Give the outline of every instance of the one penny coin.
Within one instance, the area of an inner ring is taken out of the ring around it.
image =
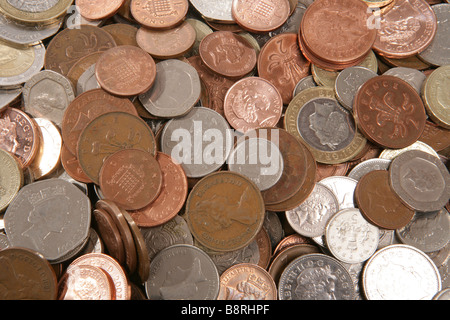
[[[204,37],[199,46],[199,54],[206,66],[215,72],[224,76],[232,78],[240,78],[250,73],[255,68],[257,61],[256,51],[246,39],[239,35],[228,31],[217,31],[219,32],[214,32]]]
[[[275,86],[265,79],[258,77],[246,77],[236,82],[228,91],[225,97],[224,104],[224,113],[226,118],[232,127],[241,132],[246,132],[250,130],[265,127],[275,127],[280,120],[283,109],[283,103],[281,95]]]
[[[154,83],[156,75],[156,66],[152,57],[148,55],[145,51],[135,46],[130,46],[119,46],[104,52],[97,62],[95,68],[95,72],[97,80],[101,87],[106,91],[117,96],[134,96],[148,91]]]
[[[363,216],[370,222],[381,228],[392,230],[401,228],[407,225],[412,219],[414,215],[414,211],[404,205],[398,196],[394,192],[389,183],[389,172],[385,170],[374,170],[363,176],[358,182],[355,189],[355,201]]]
[[[383,75],[371,79],[364,83],[356,95],[353,108],[358,127],[365,136],[374,143],[385,148],[396,149],[407,147],[419,139],[424,129],[426,120],[426,114],[424,105],[419,95],[413,87],[406,82],[394,76]]]
[[[114,15],[120,8],[124,4],[124,0],[102,0],[98,1],[84,0],[76,0],[75,3],[82,17],[88,20],[99,20],[106,19]]]
[[[134,149],[125,149],[116,152],[105,159],[101,168],[99,179],[100,186],[104,198],[114,201],[120,207],[127,210],[135,210],[143,208],[156,199],[160,192],[162,184],[162,173],[159,164],[153,155],[145,151]]]
[[[174,28],[183,21],[189,8],[189,2],[186,0],[166,0],[162,1],[158,0],[131,0],[130,6],[131,14],[137,22],[146,27],[156,29],[167,29]]]

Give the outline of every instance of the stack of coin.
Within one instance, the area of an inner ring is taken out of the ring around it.
[[[193,0],[0,1],[0,299],[121,300],[147,299],[158,300],[279,300],[444,299],[449,286],[450,236],[450,151],[448,27],[450,4],[437,1],[409,0],[381,1],[363,0],[250,0],[205,1]]]

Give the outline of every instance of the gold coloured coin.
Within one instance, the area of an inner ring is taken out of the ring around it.
[[[422,92],[424,104],[428,115],[434,122],[447,129],[450,129],[450,97],[449,93],[450,83],[450,65],[446,65],[438,68],[433,71],[425,81]]]
[[[6,151],[0,149],[0,212],[4,211],[20,189],[23,184],[23,172],[20,164],[16,158]]]
[[[0,11],[6,16],[16,21],[24,23],[29,23],[50,24],[60,17],[67,13],[67,11],[72,4],[73,0],[46,1],[26,0],[0,0]]]

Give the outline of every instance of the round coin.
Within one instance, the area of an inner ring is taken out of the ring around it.
[[[138,46],[136,39],[136,35],[138,30],[138,28],[132,25],[124,23],[115,23],[111,24],[101,27],[105,30],[112,35],[117,45],[117,46],[128,45]]]
[[[260,192],[256,185],[244,176],[236,173],[224,171],[210,174],[198,182],[191,191],[186,202],[186,220],[193,235],[203,246],[216,251],[233,251],[248,245],[255,237],[263,226],[265,211],[264,203]]]
[[[74,0],[50,1],[41,1],[38,3],[32,0],[26,0],[22,1],[14,0],[0,0],[0,11],[8,17],[19,22],[31,24],[45,24],[51,21],[53,21],[67,13],[67,11],[72,4]]]
[[[92,20],[97,20],[106,19],[114,15],[120,8],[124,4],[124,0],[105,0],[97,1],[93,2],[89,0],[75,0],[75,4],[77,7],[80,13],[85,19]]]
[[[22,187],[24,182],[23,172],[20,164],[16,158],[8,152],[4,150],[0,149],[0,212],[3,212],[8,206]]]
[[[366,174],[372,171],[377,170],[388,170],[389,167],[392,160],[375,158],[373,159],[369,159],[362,162],[357,165],[348,173],[348,177],[358,181]]]
[[[450,98],[446,89],[449,87],[450,81],[450,65],[446,65],[435,69],[428,77],[425,81],[423,88],[422,95],[427,113],[434,122],[447,129],[450,129],[450,114],[449,110],[450,102]]]
[[[450,147],[450,129],[446,129],[438,125],[431,121],[427,120],[424,130],[419,140],[430,146],[432,148],[437,152],[442,151],[449,147]]]
[[[67,148],[63,143],[63,145],[61,149],[61,163],[68,175],[77,181],[84,183],[90,183],[92,182],[85,174],[81,168],[78,160],[75,155],[72,154]]]
[[[187,13],[189,6],[188,0],[165,0],[163,4],[157,0],[131,0],[130,5],[131,14],[138,23],[148,28],[159,29],[170,29],[175,27],[183,21]]]

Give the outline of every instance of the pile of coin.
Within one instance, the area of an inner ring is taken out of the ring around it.
[[[0,0],[0,299],[87,300],[390,300],[449,299],[450,216],[450,111],[449,3],[433,0],[220,0],[95,0],[31,1]]]

